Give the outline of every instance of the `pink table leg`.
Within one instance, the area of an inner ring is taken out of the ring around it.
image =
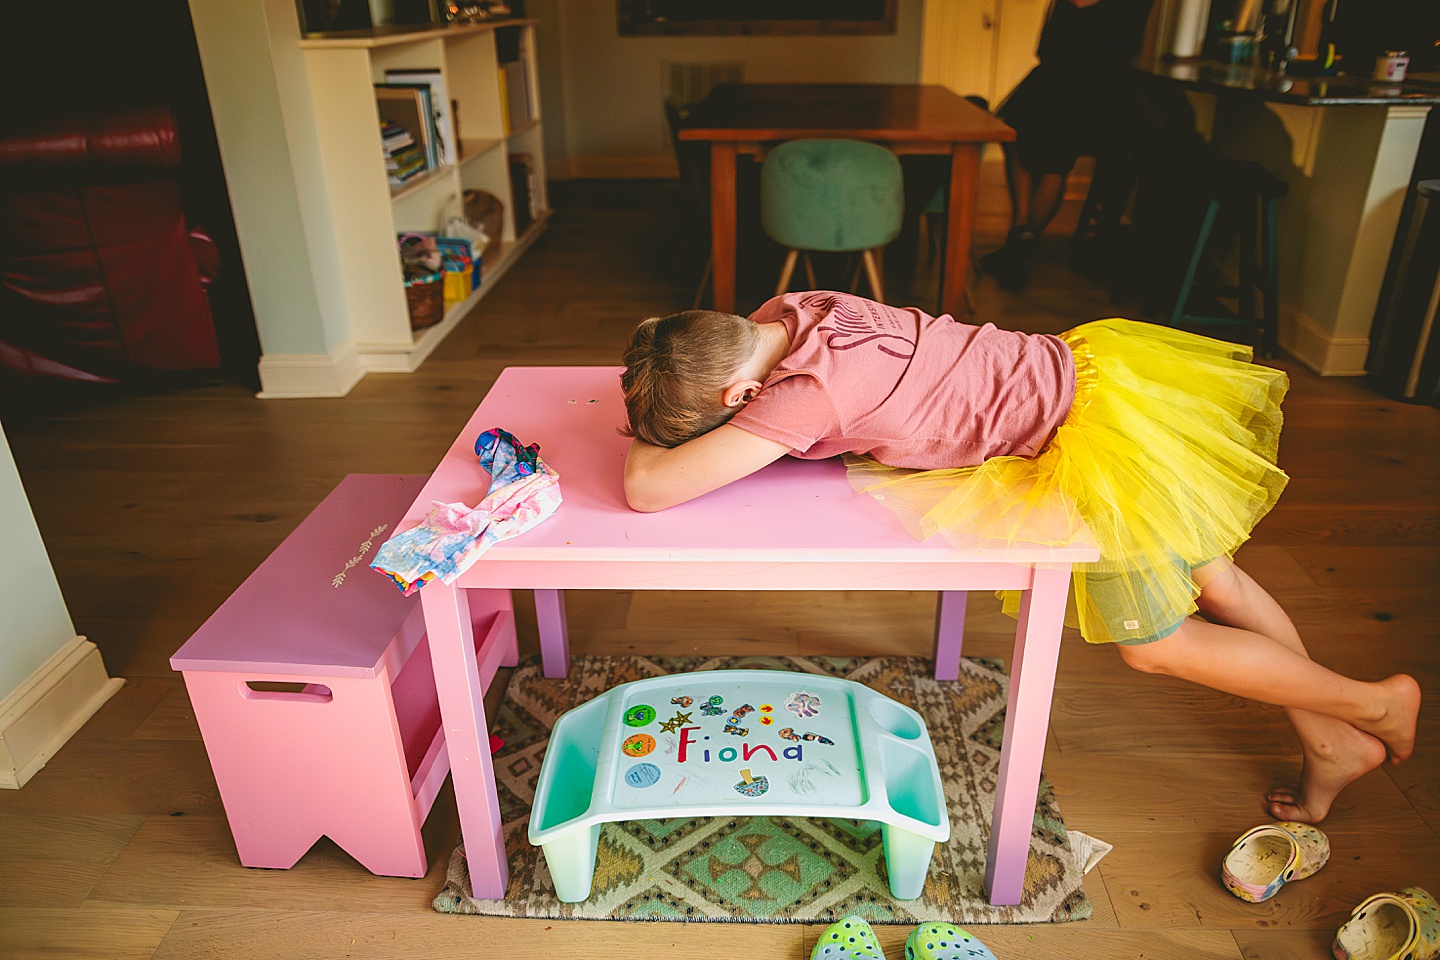
[[[962,649],[968,591],[940,591],[937,604],[935,639],[935,678],[939,681],[952,681],[958,679],[959,665]]]
[[[478,669],[468,597],[464,591],[435,579],[420,592],[462,832],[474,896],[483,899],[503,899],[509,877],[483,699],[484,693]]]
[[[1017,905],[1021,900],[1047,731],[1070,576],[1069,564],[1059,569],[1035,569],[1032,588],[1023,594],[1010,675],[1010,686],[984,884],[992,905]]]
[[[534,595],[544,677],[555,679],[567,676],[569,663],[568,626],[565,609],[563,591],[535,589]]]

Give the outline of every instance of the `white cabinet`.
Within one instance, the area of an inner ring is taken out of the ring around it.
[[[1048,0],[946,0],[946,2],[925,4],[922,56],[922,82],[943,84],[961,95],[979,95],[986,98],[995,110],[1037,62],[1034,55],[1040,31],[1049,8]]]
[[[333,288],[340,291],[361,365],[367,370],[404,372],[415,368],[535,240],[548,217],[533,19],[425,28],[384,28],[362,34],[300,40],[313,102],[323,194],[330,204],[328,215],[317,219],[332,226],[339,276]],[[417,332],[411,329],[397,247],[397,233],[440,229],[445,215],[460,212],[464,190],[481,189],[500,199],[506,208],[499,252],[484,257],[481,283],[466,301],[450,306],[441,322]],[[393,189],[388,183],[373,84],[386,82],[386,71],[440,69],[448,98],[454,102],[460,154],[458,163],[437,167]],[[507,131],[501,72],[507,56],[521,59],[529,118],[518,118]],[[517,154],[528,158],[530,203],[520,213],[518,233],[510,159]]]

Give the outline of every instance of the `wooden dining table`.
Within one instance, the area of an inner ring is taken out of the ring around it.
[[[925,84],[728,84],[715,87],[687,116],[678,131],[679,140],[710,143],[710,191],[714,308],[733,313],[736,302],[737,222],[737,164],[741,154],[761,160],[767,148],[779,142],[805,138],[843,138],[880,143],[899,155],[950,156],[946,242],[940,298],[940,313],[964,316],[982,147],[985,143],[1014,141],[1016,132],[995,116],[942,86]]]

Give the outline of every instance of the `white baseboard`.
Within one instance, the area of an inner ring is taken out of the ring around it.
[[[1339,338],[1324,329],[1312,318],[1298,310],[1286,309],[1281,305],[1279,338],[1281,346],[1314,372],[1322,376],[1365,376],[1367,372],[1365,367],[1370,345],[1369,338]]]
[[[256,395],[262,399],[325,397],[344,397],[366,373],[354,345],[348,344],[334,355],[264,355],[260,359],[258,368],[262,390]]]
[[[17,789],[23,786],[124,683],[123,679],[108,677],[98,647],[78,635],[62,648],[0,703],[0,788]]]

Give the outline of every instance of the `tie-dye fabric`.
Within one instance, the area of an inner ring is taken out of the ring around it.
[[[473,509],[464,504],[436,502],[424,522],[391,538],[379,550],[371,567],[392,578],[408,597],[433,578],[450,584],[495,543],[515,537],[551,516],[562,502],[558,474],[540,459],[538,444],[524,445],[504,429],[494,428],[479,435],[475,448],[481,465],[492,477],[486,497]]]

